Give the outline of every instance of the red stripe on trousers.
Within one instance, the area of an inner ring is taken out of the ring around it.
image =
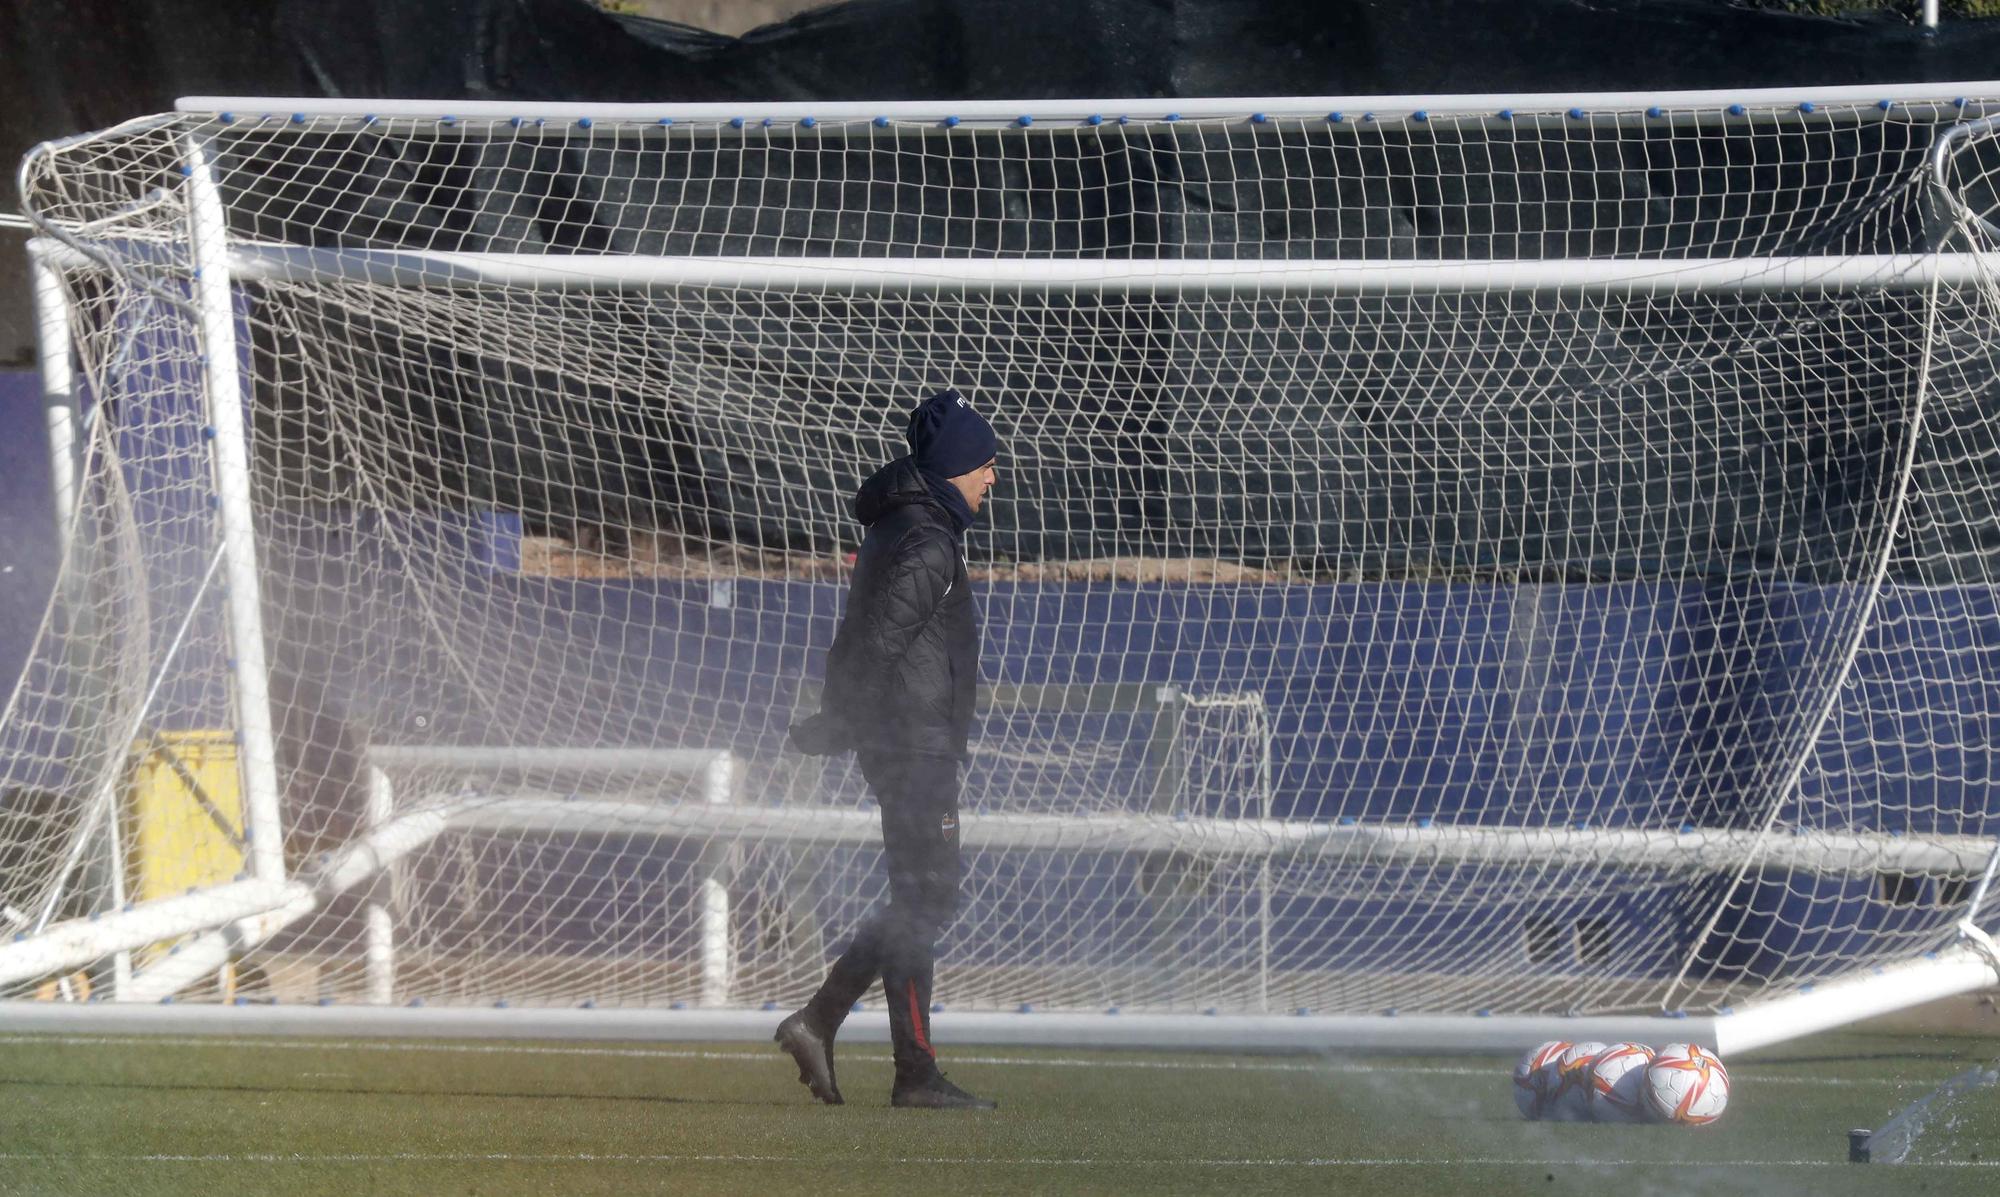
[[[913,1034],[919,1047],[934,1059],[935,1051],[928,1041],[923,1028],[918,1000],[913,981],[906,983]]]

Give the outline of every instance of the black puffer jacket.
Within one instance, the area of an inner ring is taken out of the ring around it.
[[[868,529],[858,553],[844,617],[828,658],[826,682],[814,751],[857,750],[958,758],[964,757],[976,699],[979,629],[958,529],[908,457],[881,468],[857,491],[853,513]]]

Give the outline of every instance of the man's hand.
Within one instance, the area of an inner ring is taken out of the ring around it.
[[[845,730],[824,710],[790,727],[788,737],[788,748],[805,755],[818,756],[828,755],[844,751],[850,747]]]

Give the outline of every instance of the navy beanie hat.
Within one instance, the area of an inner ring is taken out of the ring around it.
[[[916,408],[909,417],[907,438],[912,458],[920,469],[949,478],[967,474],[992,461],[998,453],[998,438],[991,425],[955,390],[944,390],[932,396]]]

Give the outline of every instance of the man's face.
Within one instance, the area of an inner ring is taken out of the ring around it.
[[[997,483],[997,458],[968,473],[950,478],[951,482],[962,494],[972,512],[978,514],[988,490]]]

